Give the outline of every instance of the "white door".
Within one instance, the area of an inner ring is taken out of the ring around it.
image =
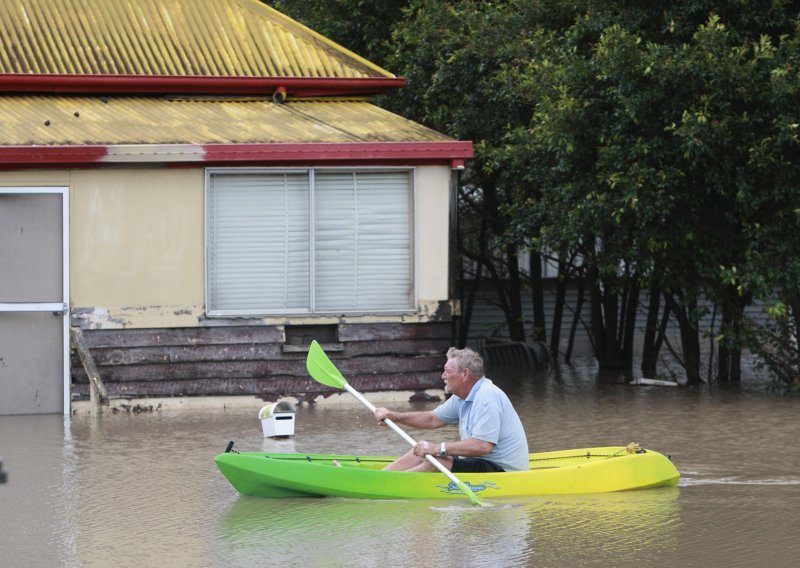
[[[0,415],[70,413],[69,377],[68,238],[68,188],[0,188]]]

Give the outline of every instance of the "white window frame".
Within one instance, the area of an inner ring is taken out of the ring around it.
[[[416,314],[418,302],[418,269],[417,186],[417,169],[411,166],[319,166],[318,167],[276,168],[223,168],[206,168],[205,173],[204,223],[205,263],[204,267],[206,315],[212,318],[239,317],[294,316],[366,315],[370,314],[391,315]],[[210,288],[210,259],[211,251],[209,213],[211,178],[214,174],[257,175],[304,174],[308,175],[309,185],[309,210],[311,218],[309,232],[310,243],[309,276],[309,308],[305,310],[267,310],[247,309],[233,310],[213,309],[209,308]],[[329,172],[363,173],[376,172],[407,172],[410,186],[409,207],[409,237],[411,244],[409,255],[409,284],[412,288],[410,296],[410,307],[401,309],[339,310],[328,311],[311,308],[316,305],[314,247],[315,229],[313,220],[315,207],[315,174]]]

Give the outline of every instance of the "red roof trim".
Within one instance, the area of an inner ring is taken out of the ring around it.
[[[474,156],[472,141],[452,141],[440,142],[425,142],[328,143],[262,144],[158,145],[82,146],[0,146],[0,168],[7,169],[36,166],[69,167],[139,163],[205,164],[274,165],[325,164],[329,165],[378,164],[447,164],[455,168],[463,166],[464,160]]]
[[[7,166],[56,165],[79,165],[99,162],[108,152],[108,148],[103,146],[0,146],[0,164]]]
[[[11,93],[61,93],[124,94],[196,94],[257,95],[272,94],[280,89],[290,96],[368,95],[382,93],[405,85],[405,79],[389,77],[383,78],[314,78],[292,77],[238,77],[186,76],[95,75],[13,74],[0,74],[0,92]]]
[[[473,142],[453,141],[446,142],[388,142],[366,143],[306,143],[284,144],[237,144],[225,145],[221,144],[205,145],[206,161],[242,162],[265,161],[330,163],[331,162],[359,160],[370,161],[374,160],[417,161],[447,161],[457,159],[462,160],[473,156]]]

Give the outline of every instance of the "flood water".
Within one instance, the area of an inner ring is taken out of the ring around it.
[[[456,501],[367,501],[335,498],[269,500],[238,495],[217,470],[212,459],[233,439],[238,450],[397,454],[406,450],[405,442],[389,429],[376,427],[370,413],[356,402],[297,407],[294,437],[282,440],[264,439],[255,409],[187,410],[132,414],[0,417],[0,456],[9,481],[0,486],[0,565],[12,567],[85,567],[432,566],[610,566],[795,567],[800,559],[800,400],[771,396],[755,385],[733,391],[610,384],[588,368],[517,376],[495,372],[496,381],[508,391],[526,426],[531,451],[636,443],[670,455],[683,476],[678,487],[603,495],[530,497],[478,508]],[[433,404],[396,402],[393,408],[426,409]],[[432,441],[455,436],[455,430],[427,435]]]

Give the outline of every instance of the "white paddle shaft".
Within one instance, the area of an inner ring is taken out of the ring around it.
[[[431,454],[426,454],[425,458],[442,473],[446,475],[450,480],[460,486],[464,484],[458,478]],[[345,383],[344,388],[371,411],[373,412],[377,409],[374,405],[350,385]],[[387,418],[382,421],[407,441],[411,446],[415,446],[417,442],[396,424],[391,420]]]

